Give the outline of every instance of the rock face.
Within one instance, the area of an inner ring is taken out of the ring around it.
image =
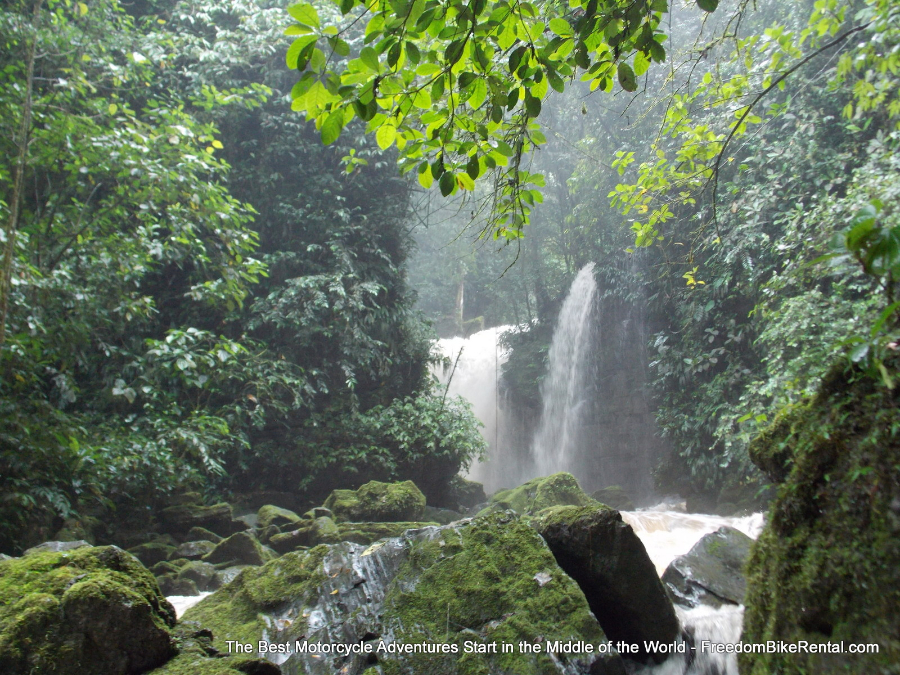
[[[499,491],[491,498],[487,510],[511,509],[521,514],[532,515],[548,507],[564,505],[587,506],[598,506],[597,502],[590,497],[582,490],[577,481],[571,474],[563,472],[544,477],[534,479],[516,488]]]
[[[642,543],[629,525],[625,524],[617,511],[603,507],[586,507],[568,506],[548,509],[534,519],[533,524],[546,541],[560,567],[570,575],[583,590],[592,611],[611,640],[643,645],[644,641],[674,642],[679,632],[679,625],[673,608]],[[654,657],[663,660],[664,656],[641,652],[642,659]]]
[[[675,558],[662,576],[662,580],[674,603],[687,607],[695,607],[701,604],[716,607],[726,604],[742,604],[746,590],[745,567],[753,540],[743,533],[730,527],[722,527],[715,532],[705,535],[687,554]]]
[[[215,649],[226,651],[226,639],[256,645],[263,634],[273,643],[365,644],[372,644],[373,653],[352,655],[298,653],[287,656],[270,655],[286,675],[361,674],[376,665],[385,675],[504,674],[528,675],[625,674],[622,660],[609,646],[580,589],[558,566],[539,534],[508,511],[444,526],[407,531],[402,537],[383,540],[368,547],[346,542],[287,554],[260,568],[246,568],[233,582],[186,612],[185,618],[213,631]],[[547,653],[548,642],[590,642],[596,650],[590,654]],[[518,643],[524,641],[539,645],[536,653],[519,651]],[[402,645],[432,645],[428,651],[403,652]],[[513,652],[502,653],[501,643],[516,646]],[[382,643],[394,648],[377,650]],[[598,646],[608,653],[597,654]]]
[[[384,483],[376,481],[370,481],[357,490],[334,490],[323,505],[331,511],[337,521],[375,522],[384,521],[421,521],[426,501],[424,495],[412,481],[406,481],[395,483]]]
[[[743,642],[772,640],[879,644],[878,654],[743,654],[738,657],[742,675],[820,673],[896,673],[900,657],[900,534],[900,483],[897,479],[900,456],[900,388],[888,389],[883,383],[841,362],[824,379],[819,393],[812,399],[784,411],[750,446],[751,459],[779,486],[764,530],[753,547],[747,569],[747,587]],[[885,369],[896,382],[900,361],[896,356],[884,360]]]
[[[0,671],[6,675],[28,675],[39,672],[59,675],[129,675],[143,673],[163,663],[176,653],[170,629],[175,625],[175,611],[161,594],[153,577],[133,556],[114,546],[103,547],[83,547],[66,551],[38,551],[22,557],[0,561]]]

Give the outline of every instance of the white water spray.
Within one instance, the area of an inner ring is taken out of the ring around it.
[[[588,360],[592,339],[590,315],[596,290],[596,283],[593,276],[594,263],[588,263],[577,275],[562,306],[550,348],[548,374],[541,387],[543,408],[540,426],[535,436],[532,451],[536,476],[543,476],[562,471],[568,471],[578,476],[578,448],[585,409],[589,407],[587,389],[590,382]]]
[[[744,517],[724,517],[702,514],[685,513],[671,510],[671,505],[666,504],[651,509],[622,513],[623,520],[631,526],[644,545],[660,576],[674,558],[688,552],[701,537],[723,526],[733,527],[756,539],[764,524],[764,514],[758,513]],[[695,645],[705,641],[723,644],[732,644],[740,641],[744,607],[737,605],[724,605],[718,608],[704,606],[688,609],[675,605],[676,613],[683,630],[692,635]],[[736,655],[703,652],[699,650],[683,655],[677,653],[661,664],[636,668],[632,675],[739,675]]]
[[[491,491],[503,486],[497,484],[495,465],[501,460],[500,453],[501,416],[498,384],[502,366],[508,355],[499,343],[499,336],[512,326],[499,326],[475,333],[467,338],[457,337],[438,340],[438,350],[451,360],[451,369],[446,372],[442,370],[434,372],[445,387],[449,379],[448,396],[462,395],[471,405],[475,416],[484,424],[480,431],[490,448],[488,461],[484,463],[477,463],[470,468],[468,475],[470,479],[484,483],[487,490]]]

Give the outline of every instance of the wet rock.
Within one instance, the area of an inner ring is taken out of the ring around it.
[[[136,558],[116,547],[86,547],[57,551],[46,548],[23,557],[0,561],[0,671],[6,675],[24,675],[38,672],[59,675],[119,675],[145,672],[163,663],[176,653],[170,629],[175,625],[175,611],[161,594],[153,577]]]
[[[213,583],[217,588],[223,586],[234,580],[242,570],[250,566],[244,565],[234,565],[217,571],[216,577]]]
[[[135,556],[147,567],[151,567],[160,562],[168,559],[176,549],[172,546],[161,542],[151,541],[128,549],[128,552]]]
[[[189,561],[180,559],[173,561],[161,561],[149,568],[152,573],[157,577],[171,573],[177,574],[181,567],[188,563]]]
[[[718,607],[724,604],[742,604],[746,589],[744,568],[749,557],[752,539],[734,528],[723,527],[715,532],[705,535],[687,554],[678,557],[670,564],[661,578],[674,603],[688,607],[695,607],[701,604]]]
[[[263,565],[270,559],[255,536],[248,532],[239,532],[222,541],[207,555],[203,558],[204,562],[215,564],[227,563],[253,565]]]
[[[377,522],[373,523],[343,523],[338,526],[339,532],[339,541],[346,541],[364,545],[370,544],[383,538],[400,536],[407,530],[439,525],[439,522]]]
[[[224,538],[203,527],[192,527],[188,532],[186,536],[186,541],[209,541],[215,543],[219,543]]]
[[[167,596],[194,596],[199,595],[199,590],[195,582],[189,579],[180,578],[172,574],[166,574],[157,578],[157,582],[161,593]]]
[[[184,618],[212,630],[214,647],[224,652],[226,639],[255,644],[264,633],[271,642],[292,644],[297,640],[319,643],[361,643],[456,645],[459,653],[397,654],[379,652],[377,672],[440,673],[471,672],[493,675],[510,673],[542,675],[590,673],[608,675],[624,673],[617,654],[573,656],[542,653],[500,653],[500,644],[584,641],[603,646],[607,641],[576,583],[561,571],[541,538],[514,514],[506,512],[441,527],[426,527],[366,547],[346,542],[286,554],[263,567],[246,569],[232,582],[187,611]],[[281,664],[283,672],[323,675],[340,672],[362,673],[373,664],[366,654],[324,658],[319,655],[297,653]],[[463,653],[464,644],[498,644],[497,652]]]
[[[225,502],[211,506],[189,505],[179,505],[167,507],[159,513],[159,517],[163,524],[174,534],[186,534],[192,527],[202,527],[220,535],[229,535],[235,533],[231,506]],[[246,526],[240,523],[241,530]]]
[[[586,506],[598,506],[597,502],[587,495],[578,484],[576,479],[569,473],[561,472],[550,476],[534,479],[516,488],[499,491],[489,500],[487,510],[501,510],[510,509],[521,514],[532,515],[548,507],[563,505]]]
[[[426,501],[424,495],[413,482],[384,483],[377,481],[370,481],[357,490],[334,490],[323,505],[333,512],[335,521],[375,522],[390,521],[421,521]]]
[[[576,581],[583,591],[591,609],[610,639],[641,645],[646,641],[674,642],[679,632],[679,625],[671,602],[642,543],[629,525],[625,524],[617,511],[604,507],[582,507],[568,506],[549,509],[538,515],[532,523],[546,541],[560,567]],[[639,655],[642,659],[664,660],[664,656],[641,651]]]
[[[173,559],[200,560],[214,550],[217,545],[210,541],[202,541],[188,541],[180,545],[173,550],[169,558]]]
[[[448,524],[464,517],[462,514],[455,510],[426,506],[423,515],[423,520],[427,522],[435,522],[441,524]]]
[[[30,548],[24,551],[23,555],[27,556],[34,553],[55,552],[61,552],[72,551],[77,549],[91,546],[87,541],[81,540],[75,541],[49,541]]]
[[[257,527],[260,529],[265,529],[271,525],[274,525],[280,528],[294,524],[300,521],[301,517],[292,511],[271,505],[265,505],[258,510],[257,517]]]
[[[634,505],[628,494],[619,486],[608,486],[592,493],[591,498],[605,505],[617,510],[621,510],[630,511],[635,509]]]
[[[448,487],[450,506],[454,506],[457,510],[464,510],[472,507],[487,500],[483,485],[475,481],[468,480],[458,475],[452,478]]]
[[[267,543],[273,537],[282,532],[278,526],[270,525],[258,533],[259,540],[263,543]]]
[[[187,579],[193,582],[199,591],[208,591],[215,590],[221,585],[217,578],[219,572],[212,564],[198,561],[193,561],[179,569],[177,576],[178,579]]]
[[[268,545],[279,554],[283,554],[296,550],[301,547],[306,548],[310,546],[314,536],[314,528],[310,525],[306,525],[293,531],[272,536],[268,541]]]

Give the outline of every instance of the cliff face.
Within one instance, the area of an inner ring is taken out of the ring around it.
[[[779,486],[768,524],[753,548],[749,564],[743,641],[757,643],[771,640],[844,643],[845,654],[743,654],[739,660],[743,675],[819,673],[900,673],[900,525],[900,388],[888,389],[885,385],[839,363],[825,380],[820,393],[808,402],[783,411],[749,448],[753,461]],[[850,643],[877,643],[878,654],[849,654]],[[900,360],[895,358],[889,368],[896,374]]]

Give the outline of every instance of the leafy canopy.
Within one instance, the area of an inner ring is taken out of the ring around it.
[[[541,200],[542,175],[529,173],[527,154],[546,141],[536,122],[550,88],[560,92],[577,74],[595,90],[612,91],[616,82],[627,92],[637,91],[637,80],[653,63],[666,60],[665,37],[659,24],[668,7],[667,0],[576,0],[534,3],[521,0],[336,0],[343,17],[303,2],[287,9],[296,22],[285,31],[296,38],[287,53],[287,65],[304,73],[292,90],[293,108],[314,119],[325,144],[333,143],[353,118],[363,120],[381,148],[398,147],[400,168],[405,172],[416,170],[420,184],[427,188],[437,181],[443,196],[474,188],[474,180],[489,176],[493,183],[492,224],[494,238],[519,239],[534,204]],[[697,0],[699,8],[711,12],[718,4],[716,0]]]

